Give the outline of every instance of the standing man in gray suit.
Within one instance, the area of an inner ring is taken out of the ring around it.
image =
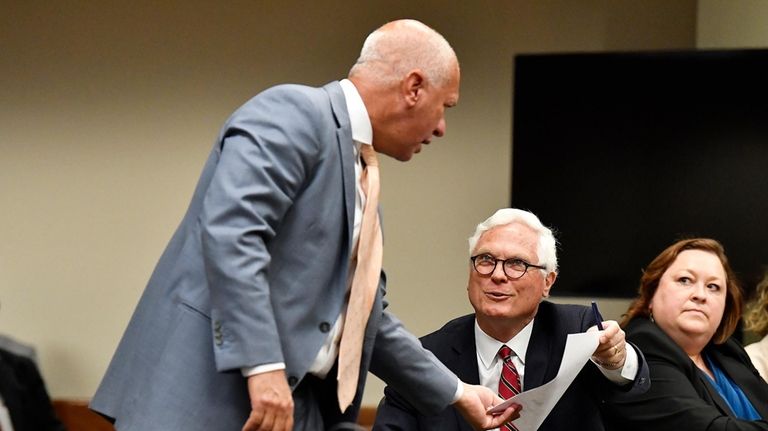
[[[356,247],[363,196],[361,188],[361,146],[372,145],[375,151],[405,162],[433,138],[445,134],[444,109],[457,105],[459,94],[459,66],[454,51],[441,35],[418,21],[402,20],[386,24],[369,35],[348,78],[317,88],[286,84],[263,91],[240,108],[227,120],[205,166],[186,215],[156,267],[90,407],[114,421],[117,430],[324,430],[357,419],[366,373],[371,370],[425,413],[436,412],[453,403],[476,428],[494,428],[520,414],[512,407],[500,416],[487,415],[486,408],[502,400],[485,387],[464,384],[413,337],[385,307],[385,278],[382,274],[365,332],[356,393],[349,408],[336,401],[337,357]]]

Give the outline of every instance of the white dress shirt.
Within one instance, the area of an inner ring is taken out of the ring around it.
[[[349,114],[352,136],[354,143],[355,173],[355,182],[356,186],[353,235],[352,242],[353,246],[350,256],[350,262],[347,283],[347,294],[350,290],[355,271],[357,251],[362,214],[366,199],[362,188],[361,179],[363,169],[360,156],[360,145],[372,145],[372,128],[366,107],[353,83],[347,79],[342,79],[340,84],[344,93]],[[308,372],[324,379],[335,362],[338,352],[346,310],[346,301],[340,314]]]
[[[347,107],[350,121],[352,138],[354,142],[355,174],[355,182],[356,186],[353,235],[352,242],[353,246],[350,256],[350,268],[347,281],[347,292],[349,291],[355,271],[357,250],[363,208],[365,203],[365,197],[360,180],[362,175],[362,164],[360,158],[360,145],[372,145],[372,127],[367,110],[359,93],[352,82],[346,78],[340,81]],[[335,362],[337,355],[342,332],[346,308],[346,300],[341,313],[338,317],[310,367],[308,372],[321,378],[325,378]],[[247,376],[276,370],[285,369],[285,364],[281,362],[260,365],[253,367],[246,367],[241,370],[243,375]]]

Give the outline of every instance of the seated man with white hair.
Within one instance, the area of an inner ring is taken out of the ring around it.
[[[468,298],[476,313],[451,320],[440,329],[422,338],[422,344],[433,353],[464,382],[483,385],[507,398],[518,392],[535,388],[553,379],[558,372],[568,334],[583,332],[598,324],[590,307],[578,305],[559,305],[546,300],[558,274],[556,243],[553,233],[532,213],[517,209],[501,209],[477,227],[469,242],[469,263]],[[572,429],[587,431],[605,429],[600,409],[602,401],[610,397],[629,396],[646,391],[649,387],[648,368],[639,349],[625,342],[624,333],[615,321],[604,321],[599,345],[592,357],[592,363],[587,363],[540,427],[540,431]],[[374,430],[468,430],[472,429],[452,406],[433,416],[419,414],[394,388],[386,387],[384,398],[379,406]]]

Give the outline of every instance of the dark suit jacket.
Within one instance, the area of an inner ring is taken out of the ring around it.
[[[537,388],[556,377],[564,351],[567,334],[583,332],[596,323],[589,307],[574,305],[559,305],[544,301],[540,304],[527,351],[524,384],[525,389]],[[640,371],[634,383],[623,387],[613,384],[590,362],[585,366],[539,429],[543,431],[574,429],[582,431],[604,430],[600,409],[603,398],[614,396],[627,396],[647,390],[649,381],[647,366],[639,353]],[[472,384],[479,384],[474,333],[474,315],[468,315],[450,321],[441,329],[422,338],[423,345],[430,350],[465,382]],[[459,412],[452,406],[433,416],[419,414],[400,394],[388,386],[385,390],[385,397],[379,405],[374,430],[472,430]]]
[[[28,358],[0,349],[0,394],[10,414],[13,425],[15,431],[62,431],[66,428],[56,417],[51,402],[40,374],[34,362]]]
[[[730,409],[704,375],[682,349],[655,324],[645,318],[635,318],[626,327],[626,337],[643,350],[649,366],[652,385],[649,391],[632,399],[618,400],[609,404],[606,410],[615,430],[693,431],[704,430],[713,431],[768,430],[768,421],[747,421],[736,419]],[[745,351],[738,342],[730,339],[721,345],[709,344],[704,351],[742,390],[764,419],[768,419],[768,386],[752,365]]]

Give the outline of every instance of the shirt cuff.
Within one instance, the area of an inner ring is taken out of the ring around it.
[[[450,404],[452,404],[456,403],[463,395],[464,392],[463,383],[461,379],[457,379],[457,386],[453,399]]]
[[[282,370],[286,368],[285,363],[279,362],[281,363],[276,363],[264,364],[252,367],[245,367],[241,368],[241,372],[244,377],[248,377],[253,375],[260,374],[272,371],[278,370]]]
[[[624,364],[622,367],[614,370],[607,369],[595,362],[602,374],[611,381],[618,384],[623,385],[633,382],[639,369],[638,358],[637,354],[634,348],[631,344],[625,342],[626,350],[626,356]]]

